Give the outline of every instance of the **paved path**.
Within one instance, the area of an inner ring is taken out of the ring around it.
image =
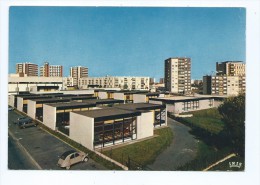
[[[175,121],[170,118],[168,118],[168,125],[172,130],[174,135],[172,143],[169,147],[158,156],[153,164],[148,166],[149,167],[154,170],[156,170],[161,171],[159,170],[169,171],[176,170],[178,166],[179,167],[185,164],[195,158],[196,154],[197,144],[199,142],[195,137],[189,133],[190,128],[180,123]]]

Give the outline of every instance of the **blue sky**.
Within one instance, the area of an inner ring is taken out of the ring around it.
[[[192,79],[201,79],[203,75],[209,74],[215,70],[215,63],[230,60],[238,60],[245,61],[245,18],[246,10],[242,8],[165,8],[102,7],[10,7],[9,32],[9,73],[15,73],[15,64],[21,62],[30,62],[38,64],[40,67],[46,61],[53,65],[63,65],[65,76],[69,76],[69,67],[79,65],[89,67],[89,76],[102,76],[106,75],[127,76],[146,76],[153,77],[157,79],[164,76],[164,60],[170,57],[190,57],[192,62]]]

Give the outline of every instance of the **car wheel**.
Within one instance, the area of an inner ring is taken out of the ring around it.
[[[87,157],[86,157],[82,160],[85,162],[86,162],[90,159]]]
[[[69,170],[70,168],[70,166],[67,166],[66,169]]]

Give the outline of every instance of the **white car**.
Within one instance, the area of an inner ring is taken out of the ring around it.
[[[78,152],[74,150],[71,150],[66,152],[61,155],[58,161],[58,166],[63,168],[70,169],[71,165],[78,164],[76,163],[83,162],[87,162],[89,158],[88,156],[89,155],[82,152]]]

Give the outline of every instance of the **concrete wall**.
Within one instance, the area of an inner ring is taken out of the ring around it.
[[[124,93],[114,93],[114,99],[123,100],[124,100]]]
[[[163,103],[164,102],[160,101],[149,100],[149,103],[154,104],[158,104],[162,105]]]
[[[74,90],[70,91],[59,91],[62,92],[64,94],[94,94],[94,90]]]
[[[213,105],[211,107],[209,106],[210,102],[209,99],[204,99],[206,100],[199,100],[199,106],[198,110],[212,108],[214,104],[214,103],[212,103]]]
[[[223,101],[214,100],[214,107],[219,107],[223,102]]]
[[[14,106],[15,96],[13,95],[9,95],[8,98],[8,105],[12,106],[13,108]]]
[[[93,144],[94,138],[94,118],[92,118],[81,115],[71,112],[70,113],[70,126],[69,137],[73,140],[77,142],[91,150],[95,149],[94,148]]]
[[[146,95],[142,94],[133,94],[133,103],[146,103]]]
[[[35,77],[37,76],[29,77],[10,77],[9,75],[8,80],[9,81],[8,88],[8,92],[26,91],[30,91],[30,87],[40,85],[40,86],[49,85],[58,85],[60,90],[62,87],[62,77]]]
[[[107,99],[108,97],[108,96],[107,92],[98,92],[98,95],[99,99]]]
[[[28,100],[27,112],[28,116],[29,116],[34,119],[36,118],[36,101]]]
[[[148,137],[153,136],[154,127],[153,122],[154,124],[154,113],[152,112],[145,112],[147,113],[142,113],[141,115],[137,117],[137,139],[140,139]]]
[[[174,106],[171,104],[167,104],[167,110],[170,112],[176,113],[180,113],[184,111],[182,110],[183,106],[183,103],[181,102],[176,102],[175,101]]]
[[[56,107],[54,107],[47,105],[44,104],[43,107],[43,124],[52,129],[53,130],[57,129],[56,128]]]
[[[23,98],[21,97],[17,97],[17,109],[22,112],[23,112]]]
[[[165,97],[165,94],[159,94],[159,96],[157,97],[161,98]]]
[[[15,84],[8,84],[8,92],[12,92],[23,91],[29,91],[29,87],[31,87],[26,84],[17,84],[19,85]],[[35,85],[34,83],[33,85]]]

